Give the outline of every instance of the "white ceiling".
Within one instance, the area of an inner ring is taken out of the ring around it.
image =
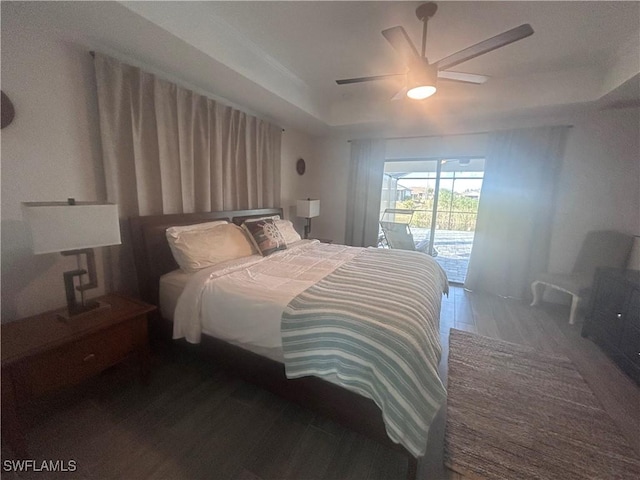
[[[531,23],[535,35],[454,67],[455,70],[490,75],[490,80],[481,86],[440,82],[437,94],[423,101],[390,101],[400,86],[396,80],[337,86],[335,79],[400,72],[404,70],[394,51],[381,34],[383,29],[402,24],[415,44],[420,45],[421,27],[414,10],[423,2],[354,2],[332,1],[267,2],[220,2],[34,2],[18,10],[31,25],[54,30],[85,48],[103,51],[201,91],[213,93],[235,105],[274,120],[283,126],[322,135],[332,128],[359,131],[385,126],[397,129],[437,121],[442,124],[453,119],[502,117],[606,103],[620,106],[640,101],[640,2],[438,2],[438,11],[429,24],[427,55],[431,62],[523,23]],[[3,12],[12,10],[11,2],[2,2]]]
[[[235,2],[131,2],[124,5],[328,126],[353,127],[360,125],[409,124],[435,118],[492,116],[596,101],[635,76],[631,96],[636,98],[640,67],[640,2],[438,2],[438,11],[428,24],[427,57],[434,61],[523,23],[532,24],[535,35],[457,66],[455,70],[489,75],[489,82],[480,86],[440,81],[437,93],[429,99],[419,102],[406,99],[399,101],[389,100],[403,84],[401,79],[342,86],[335,84],[335,79],[402,72],[406,69],[380,31],[401,24],[418,47],[421,39],[421,24],[414,11],[423,2]]]
[[[213,12],[321,94],[334,101],[339,100],[345,89],[334,84],[336,78],[399,72],[403,71],[403,65],[380,31],[391,26],[403,25],[416,45],[421,41],[422,24],[415,15],[415,8],[423,2],[212,2],[208,6]],[[637,3],[591,2],[440,2],[438,10],[429,25],[427,56],[434,61],[522,23],[531,23],[537,33],[534,37],[467,62],[461,69],[500,78],[594,66],[605,68],[609,59],[623,42],[629,40],[631,33],[637,33],[640,13]],[[360,88],[353,87],[352,95],[361,95]]]

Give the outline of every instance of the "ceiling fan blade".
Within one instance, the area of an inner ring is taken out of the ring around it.
[[[402,26],[397,26],[382,31],[382,34],[393,47],[401,56],[407,65],[412,59],[419,56],[419,54],[406,32]]]
[[[389,74],[387,75],[383,75],[364,77],[346,79],[336,80],[336,84],[340,85],[358,83],[372,81],[382,80],[388,78],[401,76],[405,74]]]
[[[438,71],[437,77],[443,80],[460,82],[474,84],[482,84],[487,81],[489,77],[482,75],[468,73],[447,71]]]
[[[391,98],[392,101],[400,100],[406,97],[407,89],[406,87],[405,87],[400,90],[392,97]]]
[[[439,70],[445,70],[484,54],[534,34],[533,28],[528,24],[524,24],[490,38],[460,51],[442,59],[437,62],[437,66]]]

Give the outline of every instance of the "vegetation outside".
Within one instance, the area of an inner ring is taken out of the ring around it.
[[[476,218],[478,210],[479,198],[441,188],[439,193],[438,206],[436,217],[436,229],[440,230],[475,231]],[[426,195],[419,197],[396,202],[395,208],[411,209],[415,210],[411,224],[412,227],[430,228],[434,202],[434,192],[433,188],[428,188]]]

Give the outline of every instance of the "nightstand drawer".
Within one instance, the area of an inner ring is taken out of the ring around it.
[[[24,365],[26,383],[25,387],[29,390],[31,395],[37,395],[59,387],[79,382],[121,361],[134,347],[134,336],[131,322],[124,322],[107,329],[103,330],[74,342],[36,356],[26,361]]]

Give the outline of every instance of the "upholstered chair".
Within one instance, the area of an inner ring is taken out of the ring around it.
[[[537,275],[531,286],[533,297],[532,306],[538,305],[542,299],[545,288],[549,287],[570,294],[572,298],[569,323],[574,325],[578,310],[584,302],[586,293],[591,286],[595,272],[598,267],[606,267],[625,268],[633,243],[633,236],[615,231],[591,231],[586,235],[571,273],[548,273]]]

